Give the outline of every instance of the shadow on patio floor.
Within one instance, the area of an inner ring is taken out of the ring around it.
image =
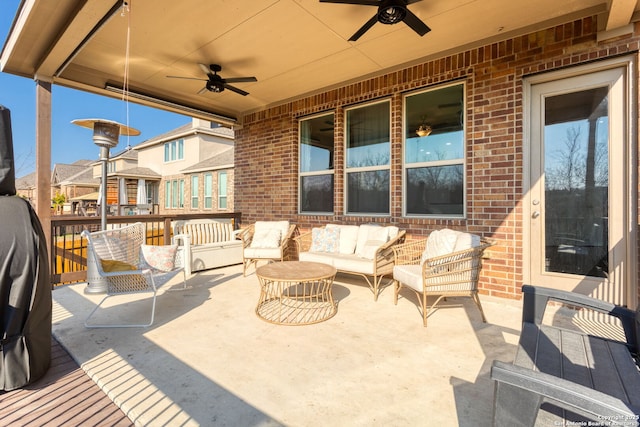
[[[83,294],[84,284],[67,286],[54,290],[54,335],[84,368],[134,422],[146,425],[395,425],[490,425],[493,385],[488,375],[493,359],[512,360],[519,331],[521,314],[521,303],[480,296],[489,322],[484,325],[473,302],[467,298],[450,298],[429,317],[429,328],[424,328],[414,300],[409,293],[394,306],[391,288],[384,289],[377,302],[362,279],[338,274],[334,287],[334,297],[338,302],[338,314],[325,322],[304,326],[277,326],[261,320],[254,314],[260,287],[255,273],[242,278],[241,265],[199,273],[190,279],[191,289],[159,294],[155,325],[145,329],[84,329],[83,320],[101,296]],[[107,305],[101,315],[109,318],[138,315],[140,304],[150,304],[148,300]]]

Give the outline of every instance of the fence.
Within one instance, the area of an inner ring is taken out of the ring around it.
[[[51,223],[50,256],[51,282],[52,286],[70,283],[86,281],[87,257],[87,241],[81,236],[82,230],[95,231],[100,230],[100,217],[70,216],[68,217],[52,217]],[[108,216],[107,227],[120,227],[137,222],[145,223],[147,236],[147,244],[161,245],[170,244],[171,238],[171,221],[207,218],[231,218],[236,229],[240,226],[241,213],[233,213],[162,215]]]

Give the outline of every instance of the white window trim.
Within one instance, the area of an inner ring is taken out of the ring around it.
[[[386,98],[379,100],[355,105],[344,109],[343,113],[344,117],[343,122],[344,126],[343,151],[344,164],[343,177],[343,211],[345,216],[358,217],[391,217],[393,179],[391,171],[391,166],[393,162],[392,155],[392,144],[393,124],[391,119],[393,112],[392,110],[393,106],[391,98]],[[348,167],[347,143],[348,127],[347,113],[349,111],[382,103],[389,103],[389,164],[385,165],[365,167]],[[348,173],[369,172],[371,171],[388,171],[389,175],[389,204],[387,213],[348,212]]]
[[[467,85],[465,81],[451,82],[453,83],[439,85],[419,90],[404,94],[402,101],[403,116],[402,123],[403,128],[402,137],[402,216],[408,218],[426,218],[449,219],[467,219],[468,211],[468,201],[467,194],[469,191],[467,177],[467,152],[469,142],[467,138],[467,108],[468,104],[467,91]],[[462,159],[436,160],[435,161],[411,163],[407,167],[406,156],[406,116],[407,112],[406,103],[406,99],[411,96],[438,90],[458,85],[462,85],[463,109],[463,125],[462,129],[463,135],[463,154]],[[407,214],[407,182],[406,177],[408,169],[413,169],[430,167],[453,166],[462,164],[463,174],[463,211],[462,215],[429,214]]]
[[[335,208],[335,157],[333,160],[334,168],[325,170],[305,172],[301,171],[302,166],[301,148],[302,142],[300,122],[326,116],[333,116],[335,122],[335,111],[331,112],[324,112],[304,117],[298,120],[298,198],[297,202],[298,208],[298,214],[303,215],[333,215]],[[303,211],[301,206],[302,202],[302,178],[309,176],[323,176],[326,175],[334,175],[334,186],[333,190],[334,200],[334,210],[330,211]],[[335,155],[335,131],[334,133],[334,157]]]

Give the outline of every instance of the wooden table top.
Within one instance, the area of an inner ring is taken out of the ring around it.
[[[315,262],[297,261],[285,261],[283,262],[275,262],[259,267],[256,272],[259,277],[271,280],[294,281],[301,281],[328,278],[335,275],[337,271],[335,267],[325,264]]]

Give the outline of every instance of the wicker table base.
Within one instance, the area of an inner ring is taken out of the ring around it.
[[[261,285],[261,294],[256,310],[256,314],[265,321],[276,324],[295,325],[304,325],[316,323],[326,320],[334,316],[337,311],[337,306],[333,299],[331,289],[336,272],[334,267],[320,263],[295,261],[286,261],[284,262],[272,263],[258,268],[256,273]]]

